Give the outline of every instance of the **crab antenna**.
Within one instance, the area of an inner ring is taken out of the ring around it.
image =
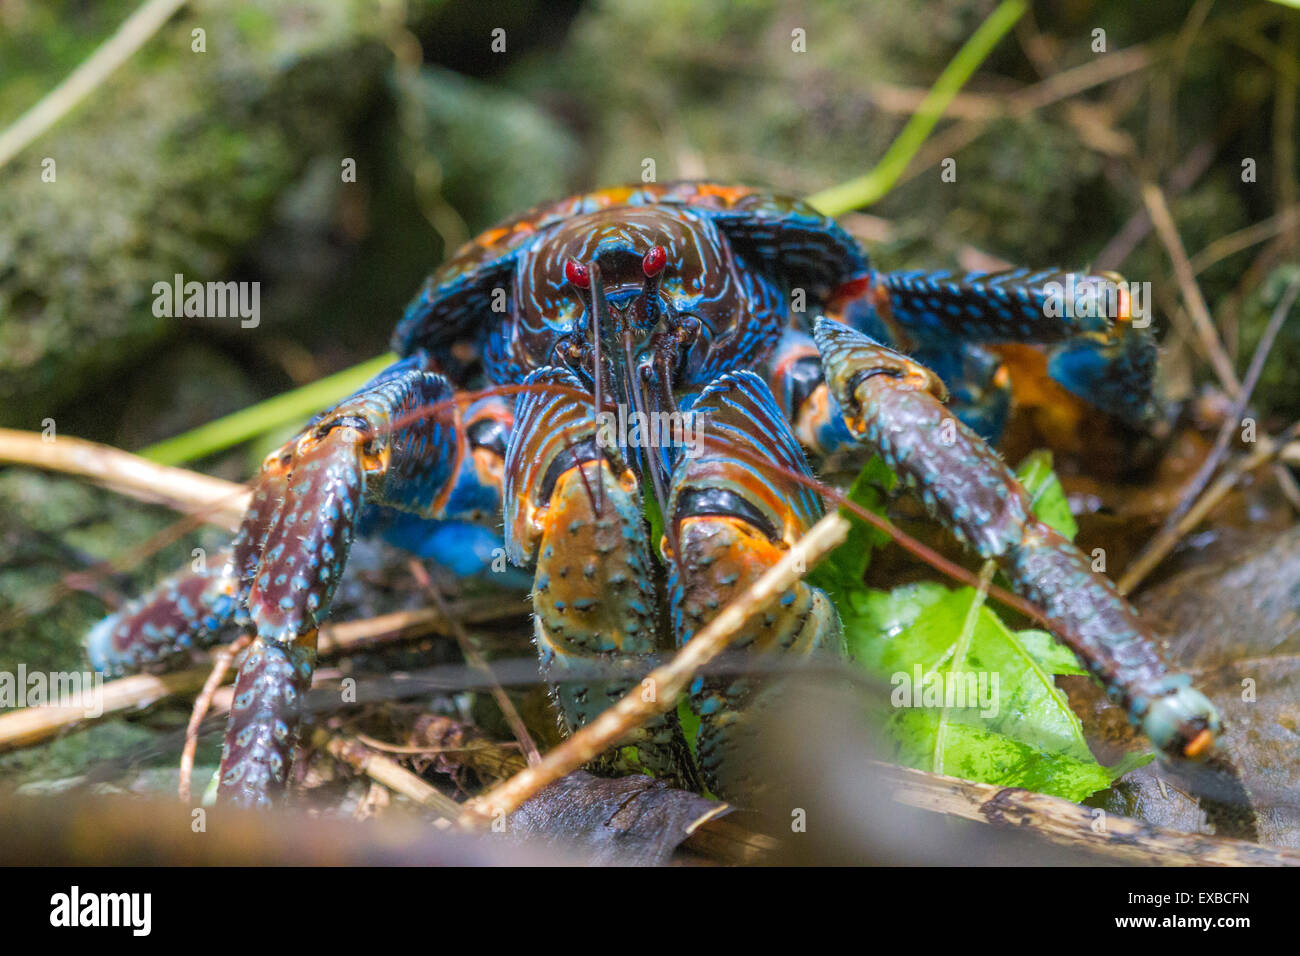
[[[604,498],[603,494],[604,480],[601,474],[601,466],[604,460],[604,451],[601,439],[600,416],[603,409],[603,375],[601,347],[601,332],[602,320],[608,307],[604,296],[602,278],[598,263],[594,259],[586,266],[590,283],[592,310],[593,376],[594,417],[596,426],[597,484],[598,500],[596,504],[597,514],[603,514]]]

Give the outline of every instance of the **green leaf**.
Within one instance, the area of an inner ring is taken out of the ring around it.
[[[664,557],[661,545],[665,532],[664,518],[655,494],[643,494],[643,512],[649,525],[650,542],[652,550],[662,561]]]
[[[1029,454],[1016,469],[1016,476],[1029,494],[1033,511],[1038,518],[1072,542],[1078,529],[1062,485],[1052,469],[1053,461],[1050,451],[1040,450]]]
[[[693,757],[697,757],[697,743],[700,724],[700,719],[690,707],[688,695],[683,694],[678,702],[677,712],[682,731]]]
[[[970,587],[954,590],[929,582],[899,587],[890,592],[859,590],[842,609],[850,652],[861,667],[894,687],[888,703],[881,701],[883,727],[895,761],[908,766],[1002,786],[1017,786],[1078,801],[1107,786],[1129,767],[1101,767],[1087,747],[1080,722],[1053,681],[1053,675],[1083,673],[1068,650],[1042,630],[1011,631]]]
[[[853,524],[845,541],[809,573],[808,581],[825,591],[838,606],[848,595],[863,588],[863,579],[874,550],[886,544],[891,540],[888,535],[863,521],[843,506],[840,513]],[[888,495],[898,479],[878,456],[873,456],[857,476],[847,494],[848,499],[874,514],[883,515]]]

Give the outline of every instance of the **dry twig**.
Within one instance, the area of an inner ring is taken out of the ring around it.
[[[418,559],[412,558],[408,564],[416,580],[430,596],[455,636],[467,661],[490,680],[491,694],[522,750],[529,765],[540,763],[540,754],[521,716],[495,675],[491,667],[479,652],[468,634],[455,616],[449,611],[444,597],[434,585],[427,572]]]
[[[1208,307],[1200,291],[1195,275],[1160,187],[1148,182],[1142,189],[1142,195],[1153,224],[1172,261],[1182,297],[1195,328],[1199,342],[1225,391],[1234,395],[1240,390],[1240,383],[1220,339]]]
[[[180,802],[189,803],[191,795],[191,782],[194,760],[197,749],[200,725],[212,705],[215,694],[228,675],[231,664],[237,655],[251,643],[251,636],[244,635],[230,644],[219,647],[213,655],[212,670],[195,700],[187,727],[185,743],[181,754],[178,789]]]
[[[209,662],[163,675],[135,675],[105,682],[103,686],[100,713],[88,715],[84,707],[63,707],[52,705],[24,708],[0,715],[0,752],[36,745],[69,728],[87,725],[112,714],[141,709],[172,696],[181,696],[201,689],[213,670]],[[451,636],[450,624],[433,608],[389,614],[372,619],[323,625],[320,630],[318,649],[322,657],[356,652],[362,649],[433,633]],[[450,610],[461,618],[475,622],[514,616],[514,612],[504,615],[498,599],[453,604]]]
[[[1016,788],[1005,788],[879,763],[878,770],[896,784],[892,799],[906,805],[1032,834],[1053,843],[1097,854],[1127,864],[1222,866],[1300,865],[1300,852],[1266,847],[1245,841],[1178,832],[1116,815],[1097,816],[1099,811],[1062,798]]]
[[[0,168],[68,113],[133,55],[185,4],[186,0],[146,0],[119,28],[116,32],[66,78],[11,125],[0,133]]]
[[[1201,496],[1176,525],[1166,533],[1157,534],[1139,557],[1128,567],[1117,585],[1121,594],[1128,594],[1164,559],[1180,539],[1198,525],[1206,516],[1231,490],[1242,476],[1289,451],[1289,444],[1300,437],[1300,421],[1291,426],[1275,439],[1268,436],[1261,436],[1254,451],[1224,472]]]
[[[87,478],[110,489],[146,502],[162,504],[232,530],[237,529],[252,494],[245,486],[181,468],[162,465],[113,447],[71,437],[46,438],[38,433],[0,428],[0,463],[29,466]]]

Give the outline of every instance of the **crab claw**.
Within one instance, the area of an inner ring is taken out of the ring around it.
[[[998,454],[942,405],[943,387],[926,368],[844,325],[819,318],[814,331],[831,391],[849,430],[864,445],[877,453],[961,541],[968,543],[982,557],[995,560],[1018,593],[1042,610],[1043,619],[1164,755],[1178,760],[1200,759],[1209,753],[1221,725],[1214,705],[1183,676],[1171,671],[1149,629],[1108,578],[1092,571],[1090,560],[1072,543],[1036,518],[1029,496]]]
[[[285,456],[290,466],[279,501],[265,533],[247,596],[248,615],[256,636],[239,667],[220,771],[218,798],[249,806],[270,803],[270,793],[284,786],[297,735],[302,700],[311,683],[318,629],[325,619],[350,552],[361,510],[367,504],[430,510],[447,499],[460,455],[454,436],[451,386],[439,376],[413,373],[381,382],[336,407],[300,436]]]
[[[224,626],[243,619],[249,578],[258,561],[264,540],[274,518],[288,472],[288,457],[277,453],[265,460],[238,534],[229,549],[207,561],[197,556],[191,567],[168,578],[147,593],[96,624],[84,642],[93,667],[114,676],[144,669],[160,672],[185,661],[189,650],[214,644]]]
[[[315,663],[317,628],[325,616],[349,554],[358,513],[365,500],[367,474],[384,469],[388,455],[375,453],[370,425],[362,418],[341,417],[326,420],[297,439],[291,454],[292,468],[263,540],[247,599],[248,613],[257,637],[241,659],[219,773],[219,799],[244,806],[269,806],[272,793],[284,786],[296,741],[303,697],[309,688]]]
[[[367,475],[380,472],[386,467],[386,451],[374,452],[370,426],[359,419],[324,423],[298,439],[293,457],[293,469],[267,534],[248,597],[249,613],[259,638],[279,643],[289,642],[320,625],[329,606],[352,545],[357,515],[365,499]]]
[[[1169,689],[1167,693],[1144,703],[1140,719],[1141,727],[1153,744],[1164,754],[1178,758],[1201,761],[1211,753],[1221,726],[1217,711],[1205,695],[1190,685],[1190,678],[1185,675],[1172,675],[1167,682]]]
[[[858,388],[867,380],[877,375],[884,375],[894,380],[890,386],[929,393],[941,402],[947,399],[947,391],[942,381],[930,370],[864,334],[839,323],[820,318],[815,321],[814,337],[822,356],[828,384],[832,393],[845,411],[859,410],[862,404],[857,397]]]

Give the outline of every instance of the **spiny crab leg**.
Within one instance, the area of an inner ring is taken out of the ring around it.
[[[170,576],[149,592],[97,623],[86,638],[87,653],[93,667],[112,676],[144,670],[163,670],[183,658],[190,648],[203,648],[216,642],[224,626],[233,621],[246,626],[248,588],[279,501],[284,494],[292,457],[279,451],[265,459],[254,486],[249,505],[232,545],[209,560],[197,558],[191,567]]]
[[[926,368],[842,324],[821,318],[814,330],[830,390],[853,436],[876,452],[956,535],[982,557],[996,560],[1018,593],[1045,610],[1051,628],[1165,756],[1182,759],[1204,757],[1211,749],[1221,723],[1213,704],[1182,674],[1173,673],[1161,655],[1160,645],[1108,578],[1092,572],[1090,562],[1076,547],[1033,515],[1028,495],[999,456],[945,407],[943,384]]]
[[[471,440],[452,386],[441,376],[422,370],[418,357],[401,361],[322,416],[263,464],[245,517],[232,546],[215,561],[188,569],[97,625],[88,637],[89,656],[98,668],[111,672],[168,666],[192,646],[214,642],[223,625],[234,622],[254,637],[239,667],[219,778],[219,798],[247,805],[266,805],[286,781],[304,693],[311,684],[317,630],[327,616],[335,588],[344,569],[363,508],[372,504],[434,520],[483,502],[492,511],[500,506],[500,472],[484,459],[495,445],[482,428],[481,448]]]
[[[381,381],[335,407],[293,442],[289,475],[260,549],[260,558],[248,590],[247,609],[255,637],[239,669],[219,775],[219,798],[245,805],[266,804],[285,783],[298,728],[301,700],[309,686],[315,661],[317,629],[323,623],[352,544],[361,507],[370,502],[422,513],[438,512],[450,494],[465,451],[458,440],[455,407],[446,405],[436,414],[425,413],[452,395],[452,387],[440,376],[422,372],[410,372]]]

